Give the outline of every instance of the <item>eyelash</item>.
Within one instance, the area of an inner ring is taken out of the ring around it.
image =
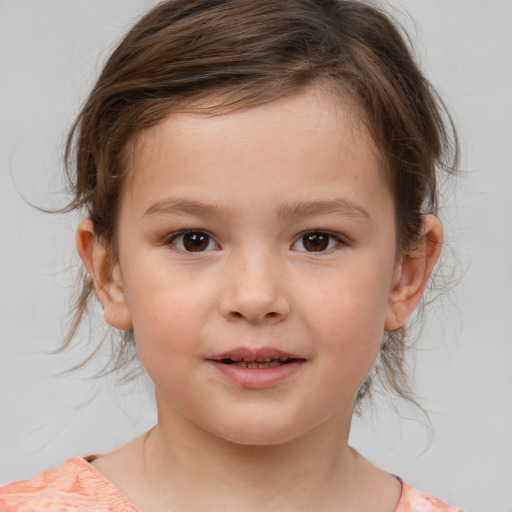
[[[172,234],[169,238],[166,239],[165,244],[172,245],[178,250],[187,253],[201,253],[220,248],[211,235],[206,232],[198,230],[182,230]],[[332,250],[341,245],[347,245],[345,241],[338,235],[324,231],[316,230],[311,230],[300,235],[290,248],[302,252],[323,254]],[[307,237],[309,237],[309,241],[314,246],[319,247],[319,250],[298,249],[297,244],[306,242]],[[196,242],[198,250],[188,250],[184,244],[186,235],[190,235],[189,241]],[[194,241],[192,238],[193,236],[198,236]],[[213,243],[214,247],[210,247]]]

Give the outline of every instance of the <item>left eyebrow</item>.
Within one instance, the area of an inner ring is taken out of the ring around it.
[[[352,218],[371,224],[371,218],[369,213],[364,207],[346,199],[342,198],[333,200],[319,201],[306,201],[295,203],[285,203],[278,208],[277,215],[278,219],[284,219],[296,217],[306,217],[332,214]]]

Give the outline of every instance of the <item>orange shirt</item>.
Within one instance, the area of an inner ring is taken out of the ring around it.
[[[31,480],[17,481],[0,488],[0,512],[142,512],[133,504],[109,481],[84,458],[75,457],[66,461],[58,468],[43,472],[38,475]],[[416,490],[409,486],[399,479],[403,488],[400,500],[395,512],[462,512],[461,510],[446,504],[434,497]]]

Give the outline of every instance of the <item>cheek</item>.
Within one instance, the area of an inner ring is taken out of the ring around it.
[[[379,351],[383,334],[383,328],[381,323],[374,322],[366,317],[359,317],[355,314],[348,315],[342,320],[338,314],[337,321],[333,320],[333,326],[326,335],[322,337],[323,341],[319,349],[329,361],[330,366],[334,368],[331,374],[334,381],[351,383],[355,382],[357,387],[367,375],[374,363]]]
[[[318,347],[323,361],[322,368],[326,400],[333,403],[342,403],[348,397],[354,398],[358,390],[370,372],[378,355],[381,344],[383,330],[381,326],[364,320],[358,321],[356,315],[345,317],[345,321],[340,321],[339,315],[336,323],[337,331],[330,330],[329,335],[323,338],[322,346]]]
[[[324,332],[324,339],[334,339],[341,338],[348,341],[349,339],[370,341],[374,339],[380,340],[383,333],[388,304],[390,283],[377,271],[371,272],[371,267],[367,266],[362,269],[347,269],[340,278],[335,281],[331,280],[323,291],[311,293],[311,286],[308,293],[302,294],[307,304],[302,308],[311,311],[310,320]]]
[[[178,395],[186,393],[185,383],[190,381],[190,367],[195,356],[198,342],[197,337],[196,316],[191,314],[191,305],[177,300],[173,297],[157,296],[143,304],[135,305],[135,312],[133,320],[135,341],[141,362],[151,379],[158,389],[169,391]]]
[[[204,317],[204,306],[206,298],[196,293],[184,293],[178,282],[170,283],[161,279],[156,280],[146,279],[143,286],[139,286],[135,283],[130,283],[128,298],[129,307],[132,313],[134,334],[141,360],[146,368],[179,364],[198,343],[198,333]]]
[[[378,353],[384,332],[389,285],[378,271],[355,274],[353,271],[345,273],[346,280],[342,278],[335,283],[330,282],[329,293],[307,295],[309,314],[309,330],[316,332],[316,342],[319,355],[324,354],[327,364],[339,368],[331,373],[332,380],[339,385],[341,380],[352,383],[362,381],[370,370]],[[366,270],[373,267],[365,266]]]
[[[206,308],[211,305],[211,287],[209,283],[201,282],[187,274],[159,270],[169,265],[164,259],[163,263],[157,260],[150,268],[139,268],[134,272],[129,273],[125,279],[128,305],[133,316],[134,328],[138,330],[141,335],[149,331],[157,334],[161,330],[160,335],[173,335],[173,339],[180,339],[188,332],[193,332],[204,317]]]

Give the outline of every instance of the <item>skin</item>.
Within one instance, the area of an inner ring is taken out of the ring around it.
[[[196,114],[176,114],[143,133],[135,142],[133,167],[124,187],[118,229],[118,260],[95,236],[91,221],[83,220],[77,232],[77,248],[92,277],[108,323],[120,329],[133,328],[140,357],[157,390],[158,424],[146,435],[93,463],[142,510],[351,510],[394,511],[401,491],[397,479],[371,465],[347,445],[356,393],[376,360],[384,329],[398,329],[416,306],[439,254],[442,228],[435,216],[424,216],[421,241],[405,256],[397,253],[394,206],[378,152],[350,105],[337,104],[318,87],[251,109],[212,117]],[[272,347],[302,358],[299,370],[274,385],[258,390],[236,384],[225,377],[209,360],[214,355],[239,347]],[[205,250],[189,252],[179,231],[190,230],[207,235]],[[323,234],[329,242],[325,250],[313,252],[302,237],[311,232]]]

